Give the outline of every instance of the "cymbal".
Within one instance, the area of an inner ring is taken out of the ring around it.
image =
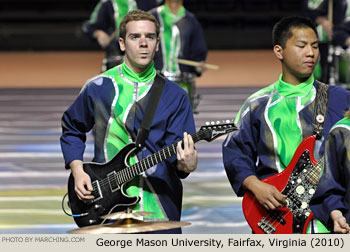
[[[122,219],[134,218],[151,215],[156,214],[152,212],[134,211],[129,212],[127,211],[123,211],[121,212],[117,212],[109,214],[100,217],[103,219],[113,219],[111,220]]]
[[[89,226],[81,228],[68,231],[68,233],[83,234],[107,234],[128,233],[138,233],[171,229],[189,225],[192,223],[186,222],[169,221],[151,222],[146,222],[131,218],[123,219],[111,224],[99,225]]]

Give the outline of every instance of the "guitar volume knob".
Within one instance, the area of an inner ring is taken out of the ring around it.
[[[94,209],[97,210],[103,207],[101,206],[103,205],[94,205]]]

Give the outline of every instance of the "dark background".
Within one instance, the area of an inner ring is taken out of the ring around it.
[[[88,40],[81,31],[82,22],[88,19],[98,0],[0,0],[0,51],[18,51],[33,50],[37,51],[58,50],[101,50],[96,44]],[[282,17],[290,15],[297,15],[301,13],[301,0],[185,0],[184,4],[186,8],[195,14],[202,26],[209,49],[264,49],[271,48],[271,31],[274,23]]]

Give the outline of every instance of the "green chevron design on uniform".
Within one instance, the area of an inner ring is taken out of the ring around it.
[[[182,5],[177,14],[178,15],[174,15],[169,8],[165,4],[159,8],[161,8],[160,15],[162,20],[161,23],[163,23],[163,28],[161,36],[163,38],[162,43],[164,44],[166,61],[164,63],[164,70],[170,72],[177,72],[179,71],[177,63],[172,60],[178,58],[179,49],[180,43],[180,38],[179,33],[174,32],[175,22],[185,16],[185,9]]]
[[[135,74],[125,63],[121,65],[113,68],[102,74],[114,78],[117,84],[118,93],[117,101],[112,114],[112,122],[110,122],[110,127],[109,134],[107,138],[107,154],[108,160],[112,159],[123,147],[131,142],[131,137],[125,126],[127,115],[131,108],[138,98],[148,92],[150,85],[146,85],[144,84],[152,82],[156,74],[153,62],[145,71],[139,74]],[[156,194],[148,184],[145,177],[141,175],[136,177],[126,185],[126,191],[129,196],[141,196],[142,200],[133,209],[137,211],[147,211],[157,213],[154,215],[148,216],[145,218],[165,218],[160,204],[157,198]],[[119,67],[123,76],[127,76],[129,82],[119,75],[118,68]],[[134,164],[136,162],[135,158],[131,158],[130,165]]]
[[[137,5],[135,1],[136,0],[124,0],[122,1],[118,0],[114,0],[113,3],[114,9],[115,7],[115,22],[117,33],[117,39],[119,36],[119,26],[121,21],[123,17],[131,11],[137,9]]]
[[[312,87],[313,85],[314,79],[312,75],[307,81],[296,86],[287,83],[282,80],[282,74],[279,79],[275,84],[278,93],[272,97],[271,105],[268,110],[268,117],[275,132],[277,137],[277,153],[279,153],[280,159],[280,166],[283,171],[292,159],[297,148],[302,140],[302,132],[298,115],[299,111],[297,111],[300,107],[304,106],[306,102],[310,101],[314,94]],[[300,102],[302,104],[296,104]]]

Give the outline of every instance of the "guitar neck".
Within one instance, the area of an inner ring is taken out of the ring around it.
[[[180,141],[166,147],[159,151],[134,164],[120,171],[119,173],[123,173],[119,177],[123,178],[122,184],[123,183],[124,183],[135,177],[136,175],[140,174],[150,168],[163,161],[176,154],[176,150],[177,146]],[[209,129],[205,129],[207,130],[202,130],[195,133],[191,135],[195,143],[203,139],[204,134],[205,136],[205,131],[209,131]]]
[[[307,175],[307,178],[308,180],[312,185],[316,185],[318,182],[319,181],[322,169],[323,161],[323,156],[318,163],[313,167]]]

